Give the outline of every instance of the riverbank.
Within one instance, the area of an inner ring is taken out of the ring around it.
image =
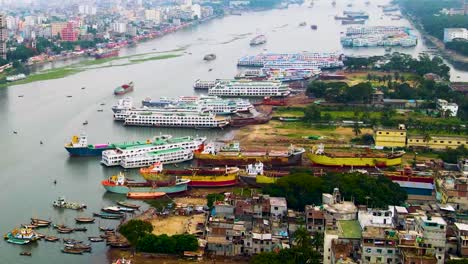
[[[401,12],[404,16],[420,33],[424,41],[426,41],[430,45],[435,47],[440,52],[442,57],[448,61],[453,64],[454,67],[460,70],[468,70],[468,56],[465,56],[454,51],[446,48],[444,42],[439,39],[429,34],[425,31],[423,27],[414,17],[409,15],[405,12]]]
[[[185,48],[181,48],[172,50],[160,52],[150,52],[146,53],[120,57],[116,57],[98,60],[89,60],[70,65],[43,71],[30,75],[25,79],[14,82],[0,84],[0,88],[30,83],[38,81],[42,81],[62,78],[85,71],[102,68],[128,66],[154,60],[162,60],[175,58],[184,55],[180,52]],[[117,62],[121,60],[121,63],[114,64],[113,62]],[[156,56],[151,56],[151,55],[159,54]]]

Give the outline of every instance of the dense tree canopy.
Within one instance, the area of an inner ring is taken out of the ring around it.
[[[352,102],[363,103],[367,103],[369,100],[373,91],[372,85],[368,82],[365,82],[350,86],[345,82],[333,82],[313,81],[308,85],[307,92],[310,95],[320,98],[325,98],[327,101],[332,102],[347,103]]]
[[[357,204],[366,204],[369,196],[369,206],[383,208],[389,205],[398,205],[403,203],[407,197],[406,193],[400,186],[384,176],[376,177],[367,176],[359,173],[331,174],[320,177],[312,176],[308,171],[301,171],[280,179],[274,184],[266,186],[263,191],[273,196],[285,196],[288,203],[288,207],[298,210],[304,210],[305,205],[312,204],[321,204],[321,199],[322,193],[331,193],[335,187],[340,188],[342,195],[348,199],[353,198]]]
[[[468,150],[467,146],[463,145],[461,146],[460,146],[456,149],[448,149],[440,153],[439,152],[439,157],[444,161],[448,163],[457,163],[459,158],[466,157],[468,157]]]
[[[139,238],[144,236],[144,235],[152,232],[153,231],[153,227],[151,223],[144,221],[136,219],[133,219],[120,226],[119,231],[120,233],[128,239],[130,243],[135,244]]]

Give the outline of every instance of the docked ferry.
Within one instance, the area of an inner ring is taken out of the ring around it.
[[[203,109],[196,105],[190,104],[192,105],[168,105],[164,107],[160,108],[150,108],[146,107],[140,108],[133,108],[129,110],[117,112],[113,115],[115,121],[125,121],[126,118],[133,114],[137,114],[160,113],[168,114],[177,113],[189,113],[187,112],[194,113],[209,113],[208,109]]]
[[[316,62],[317,66],[321,68],[326,68],[330,66],[337,67],[343,67],[342,56],[337,53],[330,53],[306,52],[304,53],[262,53],[257,55],[241,57],[238,61],[238,66],[255,67],[264,67],[267,62],[282,61],[303,61]]]
[[[124,125],[133,126],[143,126],[166,127],[176,127],[199,128],[222,128],[229,125],[230,118],[228,117],[217,115],[213,113],[195,112],[151,112],[132,112],[125,118]]]
[[[133,108],[133,101],[131,97],[125,97],[127,98],[119,99],[117,104],[113,106],[112,105],[112,110],[114,113],[121,112],[129,110]]]
[[[237,80],[224,84],[218,84],[214,87],[209,89],[208,94],[213,95],[224,97],[263,97],[267,96],[274,97],[285,97],[290,94],[290,90],[288,86],[283,84],[279,81],[261,81],[241,80]]]
[[[193,85],[194,89],[204,90],[208,90],[210,88],[214,87],[216,84],[221,83],[226,83],[232,81],[228,79],[217,79],[213,81],[206,81],[198,79],[197,79]]]
[[[250,150],[241,150],[239,142],[234,142],[218,149],[212,144],[207,144],[202,152],[195,152],[195,158],[198,164],[231,166],[246,165],[261,162],[264,164],[272,166],[289,166],[302,164],[302,156],[305,151],[303,148],[291,147],[284,151]]]
[[[105,151],[102,153],[102,157],[101,164],[108,166],[115,166],[120,165],[121,161],[126,158],[134,157],[150,152],[179,148],[190,150],[191,152],[202,149],[205,141],[207,137],[199,137],[195,138],[191,137],[184,137],[174,138],[167,136],[162,136],[156,137],[153,141],[143,145],[124,147],[118,147],[115,149]]]
[[[192,160],[194,156],[193,150],[181,148],[172,148],[170,149],[165,149],[146,153],[135,156],[123,158],[119,164],[124,168],[139,168],[147,166],[159,162],[162,164],[169,164],[182,162]]]
[[[402,156],[404,155],[405,151],[400,151],[388,153],[372,152],[362,152],[349,150],[345,151],[336,150],[334,151],[325,151],[322,143],[318,146],[313,148],[311,153],[307,155],[310,160],[314,165],[325,166],[350,167],[381,167],[396,166],[402,164]]]
[[[71,156],[100,156],[103,151],[119,148],[124,148],[144,145],[148,144],[148,141],[139,141],[118,143],[98,144],[88,144],[87,135],[83,133],[78,136],[73,136],[71,142],[66,144],[65,148]]]
[[[247,69],[249,70],[245,70],[239,73],[235,76],[235,79],[241,79],[260,80],[264,80],[268,78],[268,76],[263,69]]]
[[[138,182],[128,181],[123,173],[118,173],[120,174],[112,176],[108,179],[101,182],[101,185],[109,192],[121,194],[126,194],[129,192],[163,192],[167,194],[178,194],[187,191],[188,183],[191,181],[174,177],[174,180],[168,183],[161,184],[156,181],[150,181]]]

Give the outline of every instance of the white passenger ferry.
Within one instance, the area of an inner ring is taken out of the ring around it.
[[[229,114],[233,114],[239,112],[247,112],[251,110],[253,106],[248,100],[242,99],[223,99],[217,96],[201,96],[197,104],[201,109],[205,109],[211,112],[222,115]]]
[[[171,148],[173,149],[168,149],[150,152],[140,155],[132,157],[125,158],[121,160],[120,165],[124,168],[135,168],[146,167],[158,162],[165,164],[177,163],[185,161],[192,160],[194,156],[193,151],[187,149],[179,148]]]
[[[210,112],[209,113],[195,112],[140,112],[131,112],[129,116],[125,118],[124,125],[137,126],[171,127],[203,128],[222,128],[226,126],[230,123],[230,118],[221,116]]]
[[[197,79],[193,85],[194,89],[197,89],[206,90],[215,86],[216,84],[221,83],[226,83],[232,81],[228,79],[217,79],[213,81],[206,81],[198,79]]]
[[[125,146],[110,150],[103,151],[101,163],[107,166],[114,166],[119,165],[122,159],[127,158],[138,156],[150,152],[178,148],[186,149],[192,152],[201,149],[203,145],[206,140],[206,137],[199,137],[195,138],[191,137],[182,137],[174,138],[166,135],[157,137],[151,142],[148,141],[148,143],[144,145],[131,146],[125,147]]]
[[[114,121],[124,121],[129,116],[133,114],[141,114],[146,115],[154,112],[157,113],[164,113],[168,114],[175,113],[188,113],[186,112],[195,113],[205,113],[210,112],[206,109],[194,104],[184,104],[182,105],[169,105],[165,107],[155,108],[144,107],[140,108],[136,108],[124,111],[114,113]]]
[[[224,97],[234,97],[238,96],[243,97],[263,97],[267,96],[276,97],[284,97],[290,95],[290,90],[288,86],[279,81],[259,81],[241,80],[233,81],[227,84],[219,84],[212,88],[208,90],[209,95],[214,95]]]
[[[133,108],[133,99],[130,97],[125,97],[127,98],[119,99],[117,104],[113,106],[112,107],[112,111],[115,113],[121,112],[129,110]]]

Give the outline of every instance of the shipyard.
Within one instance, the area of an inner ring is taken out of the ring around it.
[[[165,263],[387,263],[462,264],[468,259],[468,134],[467,73],[452,57],[464,58],[468,5],[459,1],[367,0],[206,1],[188,0],[174,1],[128,0],[58,1],[20,0],[0,2],[0,136],[0,141],[6,152],[0,160],[5,191],[0,193],[4,214],[0,222],[2,263],[101,263],[124,264]]]

